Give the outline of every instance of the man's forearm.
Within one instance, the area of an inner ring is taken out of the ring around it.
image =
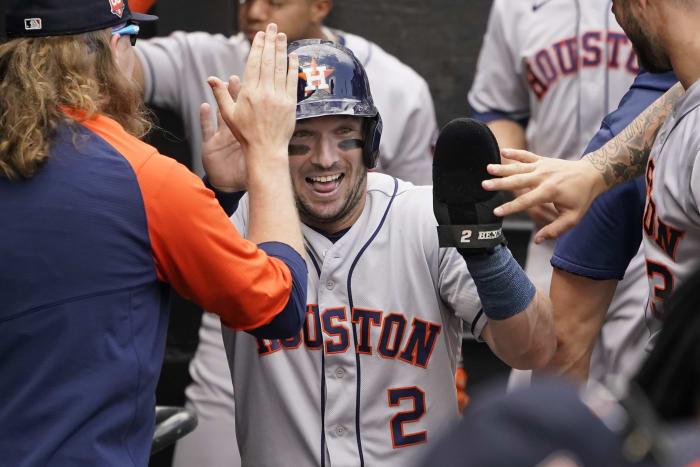
[[[599,149],[584,156],[584,157],[596,170],[600,172],[607,186],[610,187],[644,174],[647,160],[657,134],[671,109],[678,100],[684,91],[680,83],[677,83],[636,118],[620,133]]]
[[[617,280],[595,280],[569,273],[556,268],[553,272],[550,290],[550,296],[557,339],[557,348],[553,357],[545,368],[543,372],[564,375],[579,383],[584,383],[588,377],[591,355],[617,285]]]
[[[551,306],[550,300],[542,290],[538,289],[530,303],[524,311],[504,320],[496,320],[490,319],[482,334],[482,338],[487,342],[494,353],[503,361],[514,368],[521,369],[527,369],[540,368],[549,362],[555,350],[555,343],[554,328],[552,323]]]
[[[525,129],[519,124],[511,120],[503,119],[490,121],[487,125],[494,135],[500,148],[527,149]],[[508,163],[508,161],[504,159],[503,163]]]
[[[250,218],[247,238],[257,244],[273,241],[281,242],[287,244],[296,250],[301,256],[305,257],[302,234],[289,173],[288,164],[274,163],[251,165],[248,170],[249,177],[248,182],[250,205]],[[285,162],[288,156],[284,151]],[[275,180],[274,184],[269,182]]]

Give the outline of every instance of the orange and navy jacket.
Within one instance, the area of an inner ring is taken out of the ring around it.
[[[0,180],[0,367],[0,463],[4,466],[147,466],[154,425],[155,388],[162,363],[167,325],[170,286],[208,311],[218,313],[226,326],[259,334],[291,336],[299,331],[305,311],[307,270],[302,257],[287,245],[273,242],[257,246],[240,236],[209,189],[183,166],[125,132],[117,122],[100,114],[80,123],[59,125],[47,162],[29,181]]]

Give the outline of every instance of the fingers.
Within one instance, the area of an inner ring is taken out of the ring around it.
[[[275,23],[271,23],[267,26],[262,54],[260,73],[260,80],[259,85],[266,86],[274,86],[275,78],[274,74],[276,65],[275,54],[276,56],[277,32],[277,27]],[[286,56],[286,50],[284,55]]]
[[[232,118],[235,104],[230,94],[227,86],[219,79],[215,77],[211,77],[206,80],[212,90],[218,106],[219,110],[223,116],[224,120]]]
[[[553,239],[557,238],[575,225],[577,222],[575,215],[567,213],[558,218],[551,223],[545,226],[536,233],[534,239],[535,243],[539,244],[545,240]]]
[[[286,93],[288,98],[293,99],[296,103],[297,97],[297,89],[299,76],[298,75],[299,62],[298,55],[293,53],[288,56],[288,68],[286,78]]]
[[[202,103],[200,107],[200,121],[203,140],[205,142],[209,140],[213,137],[214,133],[214,129],[212,125],[211,118],[211,109],[209,103]],[[217,112],[217,116],[220,116],[220,112]]]
[[[523,194],[511,201],[495,208],[493,212],[497,216],[501,217],[525,210],[534,206],[551,201],[545,198],[541,190],[534,190]]]
[[[243,81],[250,84],[252,87],[256,87],[260,79],[260,68],[266,33],[261,31],[257,32],[251,45],[251,48],[246,66],[244,72]]]
[[[533,163],[538,161],[540,157],[533,153],[524,150],[508,149],[503,149],[501,152],[502,159],[514,161],[514,163],[490,164],[487,167],[487,172],[492,175],[502,177],[511,176],[511,175],[527,173],[534,171],[536,167]]]
[[[283,92],[286,88],[287,82],[287,71],[288,67],[287,62],[287,56],[286,52],[287,48],[287,39],[285,34],[281,33],[277,35],[275,59],[275,89]]]
[[[541,157],[533,153],[525,150],[523,150],[506,148],[501,150],[501,156],[507,159],[513,160],[521,162],[535,162]]]
[[[488,191],[505,190],[512,191],[525,189],[533,187],[537,181],[535,176],[527,173],[525,174],[518,174],[512,175],[502,178],[496,178],[484,180],[482,182],[482,187]]]
[[[242,85],[239,77],[233,74],[229,79],[228,86],[228,90],[230,95],[234,102],[237,102],[238,98]]]
[[[534,171],[536,167],[536,165],[532,163],[524,163],[514,162],[516,163],[500,164],[487,164],[487,172],[492,175],[496,176],[503,177],[519,174],[528,173]]]
[[[216,114],[217,118],[217,129],[220,130],[225,127],[225,123],[223,119],[223,117],[220,111],[217,110]]]

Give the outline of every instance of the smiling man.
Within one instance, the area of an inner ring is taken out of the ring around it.
[[[287,339],[264,339],[223,327],[224,345],[218,344],[218,353],[198,351],[192,367],[199,371],[195,394],[203,394],[217,383],[210,376],[231,373],[234,395],[222,407],[220,398],[198,399],[199,412],[231,413],[235,401],[236,433],[243,466],[297,465],[413,465],[421,459],[437,434],[459,419],[454,380],[463,322],[474,336],[486,342],[497,355],[513,367],[530,368],[545,365],[555,347],[549,300],[529,283],[519,267],[499,289],[512,315],[498,314],[469,275],[489,268],[494,278],[505,268],[486,264],[494,257],[516,265],[507,249],[499,246],[493,253],[470,257],[468,264],[455,248],[439,248],[431,187],[422,187],[368,170],[376,164],[383,124],[371,95],[364,68],[349,49],[329,41],[310,40],[291,43],[288,51],[299,55],[300,79],[297,94],[297,123],[289,145],[291,177],[300,214],[309,270],[306,321],[300,333]],[[249,197],[244,195],[232,220],[242,233],[250,226]],[[217,142],[224,130],[214,135],[205,126],[203,153],[227,147]],[[211,453],[225,441],[215,433],[207,441]],[[229,83],[235,95],[237,81]],[[177,453],[184,458],[183,443]]]
[[[362,211],[367,177],[367,169],[358,153],[363,144],[363,120],[358,117],[343,117],[325,116],[319,118],[302,120],[298,123],[290,144],[290,154],[300,156],[307,156],[312,153],[317,154],[319,158],[301,157],[291,157],[290,162],[290,169],[294,176],[293,181],[299,213],[304,223],[315,228],[335,232],[347,229]]]

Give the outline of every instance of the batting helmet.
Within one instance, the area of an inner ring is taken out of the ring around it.
[[[362,65],[350,49],[331,41],[316,39],[308,39],[289,43],[288,53],[296,53],[299,58],[299,78],[297,96],[296,120],[332,115],[346,115],[366,118],[363,136],[363,161],[368,168],[373,168],[377,163],[382,126],[381,118],[372,98],[366,73]]]

